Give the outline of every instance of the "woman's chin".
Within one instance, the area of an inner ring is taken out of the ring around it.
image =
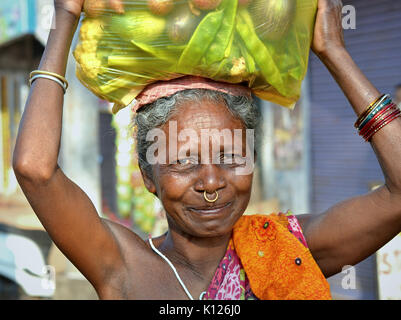
[[[193,221],[189,224],[191,229],[192,229],[195,236],[202,237],[218,237],[226,235],[231,232],[234,225],[238,219],[233,219],[233,216],[227,216],[225,217],[221,217],[213,219],[204,220],[200,221],[199,220]]]
[[[218,227],[216,228],[203,228],[200,230],[194,230],[193,235],[194,236],[200,238],[213,238],[222,237],[227,235],[231,233],[231,229],[228,229],[228,230],[225,228]]]

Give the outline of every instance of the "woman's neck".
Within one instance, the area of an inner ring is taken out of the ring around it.
[[[202,278],[209,278],[211,273],[214,273],[219,263],[224,256],[231,236],[231,234],[210,238],[203,238],[195,237],[170,228],[168,232],[158,249],[164,254],[176,265],[178,264],[189,269]]]

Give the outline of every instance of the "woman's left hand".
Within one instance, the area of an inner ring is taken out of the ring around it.
[[[325,276],[328,277],[340,272],[344,266],[357,264],[371,255],[401,232],[401,144],[401,119],[395,119],[375,134],[370,141],[372,147],[378,159],[385,181],[384,185],[373,191],[347,199],[334,205],[322,213],[303,216],[299,217],[310,250]],[[381,96],[381,92],[369,81],[354,61],[345,47],[342,28],[342,2],[338,0],[318,0],[318,10],[312,49],[326,67],[338,84],[359,117],[374,100]],[[317,100],[326,94],[317,92]],[[343,120],[349,124],[353,123],[354,119]],[[381,77],[385,76],[384,70]]]
[[[312,49],[315,54],[320,57],[325,57],[330,52],[338,48],[343,49],[345,48],[342,25],[342,9],[343,5],[341,0],[318,0],[318,9],[312,45]]]

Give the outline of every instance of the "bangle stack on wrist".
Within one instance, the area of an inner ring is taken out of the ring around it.
[[[31,86],[34,81],[39,78],[46,79],[53,81],[59,84],[62,88],[64,92],[65,93],[68,87],[68,81],[62,76],[52,72],[45,71],[39,70],[35,70],[30,73],[30,77],[29,82]]]
[[[376,133],[385,126],[397,118],[401,116],[401,111],[397,107],[392,101],[389,95],[382,95],[369,105],[367,109],[360,115],[354,125],[358,130],[359,134],[364,138],[366,142],[369,142],[375,133]]]

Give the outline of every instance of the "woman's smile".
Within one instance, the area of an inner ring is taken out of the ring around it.
[[[224,214],[231,210],[232,201],[229,202],[217,205],[209,205],[203,206],[189,207],[187,208],[188,210],[196,213],[202,216],[213,217]]]

